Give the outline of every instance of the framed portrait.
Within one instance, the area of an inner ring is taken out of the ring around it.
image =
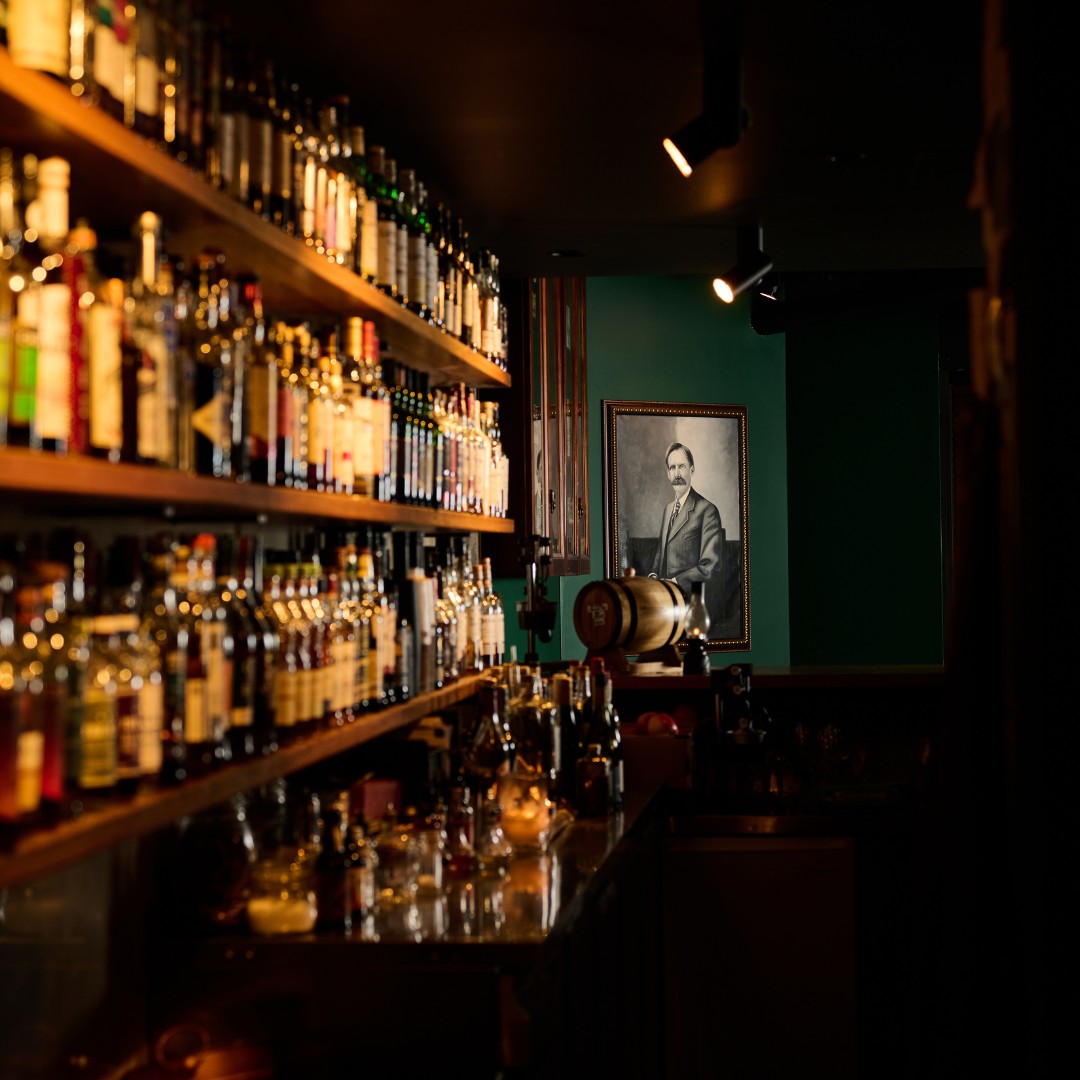
[[[747,441],[747,406],[603,400],[604,556],[605,577],[616,578],[632,573],[675,581],[689,603],[694,581],[701,581],[709,618],[708,647],[718,652],[750,649]]]

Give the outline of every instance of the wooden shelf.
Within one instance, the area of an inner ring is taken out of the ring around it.
[[[129,238],[138,212],[151,209],[164,217],[168,250],[188,260],[204,245],[222,249],[231,273],[252,272],[261,278],[266,306],[271,315],[323,314],[337,318],[358,314],[374,320],[391,356],[432,375],[439,383],[464,382],[483,387],[509,387],[510,376],[477,352],[403,308],[398,302],[212,187],[191,170],[102,111],[81,103],[60,82],[13,64],[5,48],[0,45],[0,143],[42,155],[60,154],[72,163],[71,213],[86,217],[102,236]]]
[[[71,821],[18,838],[9,849],[0,853],[0,887],[38,878],[128,839],[148,834],[178,819],[214,805],[231,796],[312,765],[448,707],[473,695],[480,676],[466,676],[447,688],[421,695],[403,704],[367,715],[344,728],[318,733],[266,757],[248,762],[230,765],[210,775],[192,780],[174,788],[159,788],[121,800]]]
[[[154,510],[170,520],[178,517],[246,519],[263,522],[288,520],[358,522],[406,528],[494,534],[513,534],[515,525],[512,519],[380,502],[371,498],[219,480],[151,466],[110,463],[78,456],[59,456],[15,448],[0,448],[0,489],[46,512],[58,509],[92,514]]]

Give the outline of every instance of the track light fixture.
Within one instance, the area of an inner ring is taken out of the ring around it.
[[[747,115],[742,102],[741,46],[742,38],[742,4],[720,4],[713,0],[702,0],[701,15],[703,50],[703,111],[673,134],[663,139],[663,146],[683,176],[690,177],[693,169],[720,148],[735,145],[747,123]]]
[[[737,244],[737,261],[734,267],[714,279],[713,286],[718,297],[726,303],[732,303],[737,295],[758,282],[773,269],[772,259],[763,251],[763,231],[760,226],[739,228]]]

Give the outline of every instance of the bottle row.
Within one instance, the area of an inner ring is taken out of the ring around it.
[[[103,800],[158,784],[175,784],[233,762],[265,755],[316,732],[349,724],[360,716],[449,684],[464,673],[501,663],[506,648],[502,601],[492,588],[489,561],[470,565],[464,536],[440,541],[422,534],[346,533],[319,538],[296,549],[262,550],[257,536],[204,533],[182,539],[119,537],[100,549],[81,534],[64,530],[45,537],[7,537],[0,555],[0,822],[14,828],[76,815]]]
[[[321,254],[380,288],[422,319],[436,325],[505,369],[506,311],[501,300],[498,259],[487,249],[475,250],[461,218],[442,203],[431,205],[426,185],[379,145],[366,146],[364,127],[350,122],[348,97],[338,95],[317,108],[296,83],[278,77],[273,61],[242,47],[223,19],[196,0],[116,0],[105,4],[81,0],[8,0],[7,47],[14,63],[48,73],[66,83],[81,101],[100,107],[196,171],[210,183]]]
[[[162,251],[160,217],[142,213],[136,228],[137,269],[109,276],[92,230],[82,222],[67,230],[68,163],[0,150],[0,444],[162,465],[209,476],[363,495],[385,501],[505,517],[508,470],[495,403],[482,401],[465,384],[435,388],[428,376],[384,355],[373,323],[355,316],[324,329],[267,319],[257,278],[229,276],[222,252],[200,251],[192,279]]]
[[[280,779],[205,812],[180,829],[176,870],[177,923],[193,931],[247,930],[263,936],[320,931],[376,941],[539,939],[550,928],[558,901],[556,832],[575,818],[618,813],[621,799],[621,741],[606,671],[575,665],[546,679],[540,672],[508,661],[481,680],[476,705],[424,719],[413,733],[366,745],[347,761],[328,761],[302,775]],[[533,892],[528,916],[515,920],[504,907],[508,892]]]

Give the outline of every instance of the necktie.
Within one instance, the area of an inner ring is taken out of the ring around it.
[[[675,502],[669,523],[669,534],[672,529],[677,518],[680,507],[680,501],[678,498]]]

